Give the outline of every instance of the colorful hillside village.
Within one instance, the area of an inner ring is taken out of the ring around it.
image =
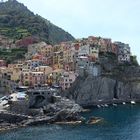
[[[68,89],[73,83],[79,75],[81,75],[86,72],[92,76],[96,77],[102,75],[102,68],[100,64],[103,55],[108,54],[113,55],[116,59],[118,65],[123,64],[127,64],[131,63],[130,58],[131,54],[129,45],[119,42],[112,42],[111,39],[90,36],[90,37],[82,39],[78,39],[72,42],[63,42],[57,45],[49,45],[44,42],[35,43],[28,45],[28,52],[25,56],[25,60],[15,62],[6,66],[4,60],[0,60],[0,74],[1,78],[14,82],[21,86],[27,86],[31,87],[45,85],[55,85],[60,86],[64,90]]]

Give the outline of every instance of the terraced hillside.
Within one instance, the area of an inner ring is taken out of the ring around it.
[[[6,2],[1,2],[0,5],[0,34],[1,34],[14,39],[17,40],[21,39],[25,37],[32,36],[37,37],[41,40],[45,41],[48,43],[54,44],[57,43],[64,41],[69,41],[74,40],[74,37],[60,28],[56,26],[47,20],[38,15],[36,15],[27,8],[27,7],[15,0],[9,0]]]

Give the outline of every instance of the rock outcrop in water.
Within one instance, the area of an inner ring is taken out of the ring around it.
[[[59,122],[64,121],[62,122],[73,121],[77,121],[82,119],[79,114],[82,110],[81,106],[79,106],[79,105],[75,103],[75,101],[64,98],[62,98],[59,96],[55,96],[55,98],[58,98],[55,103],[47,105],[45,109],[44,108],[44,113],[51,117],[54,116],[54,122],[57,122],[55,121]]]
[[[47,103],[47,105],[46,106],[42,106],[42,108],[30,108],[30,105],[27,105],[21,108],[21,111],[20,109],[20,105],[16,103],[17,104],[12,104],[12,105],[9,109],[9,111],[6,111],[0,112],[0,131],[3,131],[11,129],[25,126],[41,124],[56,123],[75,123],[84,121],[83,117],[81,117],[79,113],[82,111],[82,108],[72,100],[70,100],[66,98],[60,96],[52,95],[53,102]],[[22,114],[24,113],[25,115]],[[48,101],[47,99],[46,101]],[[16,109],[15,107],[16,105]],[[23,109],[24,108],[26,109]],[[21,114],[18,114],[19,113]]]

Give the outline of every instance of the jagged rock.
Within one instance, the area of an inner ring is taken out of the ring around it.
[[[103,118],[97,117],[92,116],[87,122],[87,124],[95,124],[100,122],[103,121]]]
[[[61,99],[60,101],[60,97],[58,101],[59,102],[57,102],[53,104],[49,104],[46,108],[45,112],[50,115],[53,116],[54,114],[54,120],[57,121],[75,121],[82,120],[81,116],[79,114],[82,110],[82,108],[77,104],[73,101],[65,98],[61,98]]]
[[[103,102],[109,102],[107,103],[113,102],[114,99],[119,100],[127,101],[132,99],[139,100],[140,100],[140,82],[137,78],[132,80],[128,77],[126,77],[130,79],[124,81],[124,80],[115,79],[107,77],[102,77],[104,76],[98,77],[93,77],[90,76],[86,77],[79,77],[73,85],[69,90],[65,92],[65,96],[76,101],[76,103],[77,103],[84,106],[97,104]]]
[[[68,99],[64,98],[61,97],[61,100],[59,96],[59,100],[56,101],[58,102],[48,104],[47,106],[43,108],[44,112],[44,115],[36,117],[33,119],[28,120],[26,123],[26,125],[32,125],[48,123],[62,122],[65,123],[71,122],[75,123],[84,121],[84,118],[79,115],[79,114],[82,110],[82,108],[77,104],[75,102]],[[57,98],[56,96],[55,98]]]

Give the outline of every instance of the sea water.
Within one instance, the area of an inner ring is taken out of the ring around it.
[[[101,108],[92,108],[91,112],[83,113],[82,115],[88,120],[89,117],[94,116],[101,117],[105,120],[97,124],[91,125],[84,124],[78,125],[43,125],[25,128],[9,131],[11,132],[4,132],[0,134],[0,140],[140,140],[140,104],[133,105],[129,104],[125,104],[127,105],[119,105],[116,107],[112,106]]]

